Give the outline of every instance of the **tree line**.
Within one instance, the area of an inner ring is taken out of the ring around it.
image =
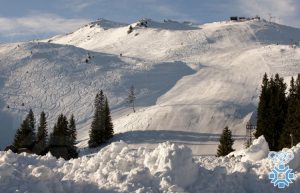
[[[50,152],[53,156],[57,157],[61,157],[65,159],[77,158],[78,154],[76,146],[76,134],[77,136],[75,120],[73,114],[68,121],[67,116],[60,114],[55,124],[52,132],[48,138],[47,120],[45,112],[41,112],[38,126],[37,127],[37,133],[35,128],[36,123],[34,114],[31,108],[26,117],[23,121],[20,127],[16,132],[13,142],[12,146],[10,146],[6,149],[10,149],[14,152],[23,152],[34,153],[38,155],[44,155]]]
[[[259,102],[257,112],[257,129],[255,135],[257,137],[263,135],[268,143],[270,150],[277,151],[285,147],[290,147],[300,142],[300,73],[295,80],[293,76],[290,81],[290,85],[288,94],[286,91],[288,86],[284,83],[284,79],[277,74],[269,78],[267,74],[265,74],[262,81],[261,92],[259,98]]]
[[[290,147],[300,142],[300,74],[298,74],[296,80],[291,76],[289,91],[287,92],[287,85],[284,81],[284,79],[277,74],[269,78],[266,72],[263,77],[257,112],[257,128],[255,134],[256,139],[263,134],[269,146],[270,150],[277,151],[283,148]],[[226,126],[221,135],[217,152],[217,156],[225,156],[234,150],[232,147],[234,142],[231,131]]]
[[[14,152],[23,152],[34,153],[38,155],[44,155],[50,152],[54,156],[58,158],[61,157],[67,160],[69,159],[78,157],[78,152],[76,146],[77,133],[75,119],[73,115],[68,120],[65,115],[61,114],[59,115],[52,132],[49,136],[48,134],[46,114],[41,112],[38,126],[36,131],[36,121],[32,109],[30,109],[26,117],[22,122],[19,129],[16,132],[12,145],[6,147],[6,150],[10,149]],[[101,89],[97,94],[95,98],[94,105],[95,108],[94,115],[89,134],[90,138],[88,142],[90,148],[95,148],[107,142],[113,137],[114,133],[108,100]]]

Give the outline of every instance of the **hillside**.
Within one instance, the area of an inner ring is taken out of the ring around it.
[[[116,136],[115,140],[123,140],[134,147],[143,144],[151,146],[166,140],[188,144],[192,149],[194,154],[214,154],[219,134],[226,125],[232,129],[236,139],[236,149],[242,145],[246,121],[255,118],[255,113],[262,75],[266,72],[270,74],[279,73],[287,79],[300,72],[300,51],[298,47],[292,48],[289,44],[300,40],[300,30],[294,28],[263,21],[231,22],[219,22],[201,25],[171,21],[159,22],[147,19],[147,27],[140,26],[140,22],[132,23],[133,31],[128,34],[129,25],[101,20],[87,25],[72,33],[58,36],[40,42],[0,45],[0,68],[1,72],[0,96],[1,112],[0,117],[2,125],[1,130],[12,134],[29,108],[32,108],[37,115],[41,110],[47,111],[50,128],[59,113],[74,114],[77,120],[79,131],[79,147],[85,147],[90,123],[93,111],[93,99],[98,89],[103,89],[109,98],[113,113]],[[125,100],[129,85],[134,85],[137,90],[137,101],[138,111],[133,113],[126,107]],[[6,145],[8,141],[6,137],[0,140],[5,141],[1,146]],[[91,55],[91,60],[86,64],[87,57]]]
[[[24,43],[20,44],[0,45],[1,70],[2,74],[1,81],[1,109],[1,121],[5,127],[0,127],[5,131],[10,133],[7,137],[3,135],[3,141],[11,140],[15,129],[18,127],[21,120],[31,107],[37,116],[43,110],[47,113],[50,129],[60,112],[70,116],[72,112],[77,118],[77,123],[79,130],[79,136],[81,136],[82,130],[87,130],[93,114],[93,101],[97,91],[102,88],[109,98],[112,105],[112,109],[119,109],[124,106],[127,90],[131,85],[137,82],[136,86],[141,88],[139,94],[137,95],[138,105],[146,106],[155,102],[157,97],[169,90],[181,77],[192,73],[193,71],[181,62],[165,63],[161,65],[142,63],[134,60],[126,62],[122,61],[118,56],[87,51],[73,46],[66,46],[44,43]],[[86,61],[89,54],[91,58],[87,64]],[[165,74],[173,74],[166,78]],[[140,98],[145,98],[148,100],[140,100]],[[163,81],[166,84],[158,84]]]

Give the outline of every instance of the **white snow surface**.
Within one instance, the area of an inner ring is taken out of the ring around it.
[[[0,45],[0,131],[6,135],[0,135],[0,148],[2,149],[12,141],[15,131],[19,126],[22,119],[31,107],[37,117],[43,109],[47,115],[50,132],[59,113],[74,114],[77,122],[79,148],[87,147],[88,132],[93,114],[93,101],[97,90],[103,89],[110,101],[116,135],[115,140],[124,140],[131,148],[136,149],[141,146],[155,148],[157,144],[166,141],[186,145],[191,148],[194,155],[215,155],[219,136],[226,125],[232,130],[235,141],[234,149],[240,149],[244,144],[245,125],[249,119],[255,120],[255,115],[262,77],[265,72],[269,74],[279,73],[289,82],[290,77],[300,72],[300,47],[290,47],[291,41],[300,42],[300,30],[298,29],[264,21],[230,22],[217,22],[209,24],[197,25],[172,21],[158,22],[146,19],[148,27],[141,27],[133,22],[133,33],[127,34],[129,25],[101,19],[83,27],[72,33],[58,36],[42,41]],[[137,93],[137,112],[133,114],[125,102],[127,90],[131,85],[135,86]],[[88,64],[84,61],[90,56]]]
[[[121,141],[110,144],[92,156],[83,156],[77,159],[66,161],[62,159],[57,160],[49,154],[43,157],[24,153],[18,155],[11,152],[0,152],[0,192],[11,193],[15,192],[46,193],[72,193],[83,192],[87,193],[106,192],[126,192],[147,193],[166,192],[215,193],[221,192],[228,193],[240,193],[257,192],[271,193],[279,191],[269,182],[268,174],[274,166],[270,159],[262,159],[254,161],[249,160],[246,162],[241,161],[241,156],[228,156],[219,158],[206,156],[193,157],[191,149],[183,145],[178,145],[167,142],[159,144],[154,150],[146,149],[142,147],[135,150],[131,149],[128,144]],[[296,181],[284,190],[284,192],[296,193],[300,191],[300,167],[290,164],[291,168],[294,169]],[[295,154],[294,163],[300,163],[300,143],[292,149]],[[253,153],[246,150],[244,156],[251,157]],[[264,138],[260,138],[258,142],[264,143]],[[248,149],[255,149],[256,143]]]
[[[260,136],[260,137],[254,140],[249,148],[240,150],[241,151],[236,151],[229,154],[229,156],[233,156],[231,155],[238,156],[242,156],[241,162],[242,160],[243,162],[250,161],[257,161],[262,159],[268,157],[269,149],[268,143],[266,141],[264,137],[265,136]]]

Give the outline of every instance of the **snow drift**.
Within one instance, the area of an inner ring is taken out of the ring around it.
[[[249,161],[257,161],[262,159],[268,157],[269,149],[268,143],[266,141],[264,137],[265,136],[260,136],[259,138],[254,140],[249,148],[238,151],[233,152],[228,155],[229,156],[242,156],[241,162],[242,161],[244,162]]]
[[[103,192],[154,192],[188,192],[195,193],[226,192],[230,193],[263,192],[277,192],[276,188],[271,185],[267,177],[267,173],[271,170],[272,164],[270,160],[264,159],[255,161],[241,162],[240,156],[234,157],[193,157],[191,151],[188,147],[175,145],[168,142],[160,144],[153,150],[142,148],[131,150],[125,142],[116,142],[104,148],[96,154],[92,156],[84,156],[77,159],[66,161],[62,159],[57,160],[49,154],[43,157],[24,153],[19,155],[14,154],[10,151],[6,152],[0,152],[0,192],[10,193],[15,192],[27,192],[34,193],[47,192],[51,193],[70,192],[84,192],[88,193]],[[287,188],[284,192],[296,192],[300,190],[300,176],[298,167],[296,175],[296,181]],[[292,148],[295,154],[295,163],[299,163],[300,145]],[[263,137],[257,140],[263,143]],[[244,156],[249,156],[246,152],[250,152],[246,150]],[[249,148],[250,149],[255,149],[255,145]]]

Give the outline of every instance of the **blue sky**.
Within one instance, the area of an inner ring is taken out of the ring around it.
[[[98,18],[103,18],[128,23],[133,22],[141,18],[149,18],[160,21],[164,19],[172,19],[182,21],[191,21],[201,23],[224,20],[232,15],[249,16],[254,16],[257,14],[267,19],[269,18],[269,14],[272,14],[277,22],[291,26],[300,27],[300,15],[297,10],[300,10],[300,0],[205,0],[111,0],[18,0],[0,0],[0,42],[14,42],[18,41],[45,38],[53,35],[65,33],[72,31],[85,24]]]

